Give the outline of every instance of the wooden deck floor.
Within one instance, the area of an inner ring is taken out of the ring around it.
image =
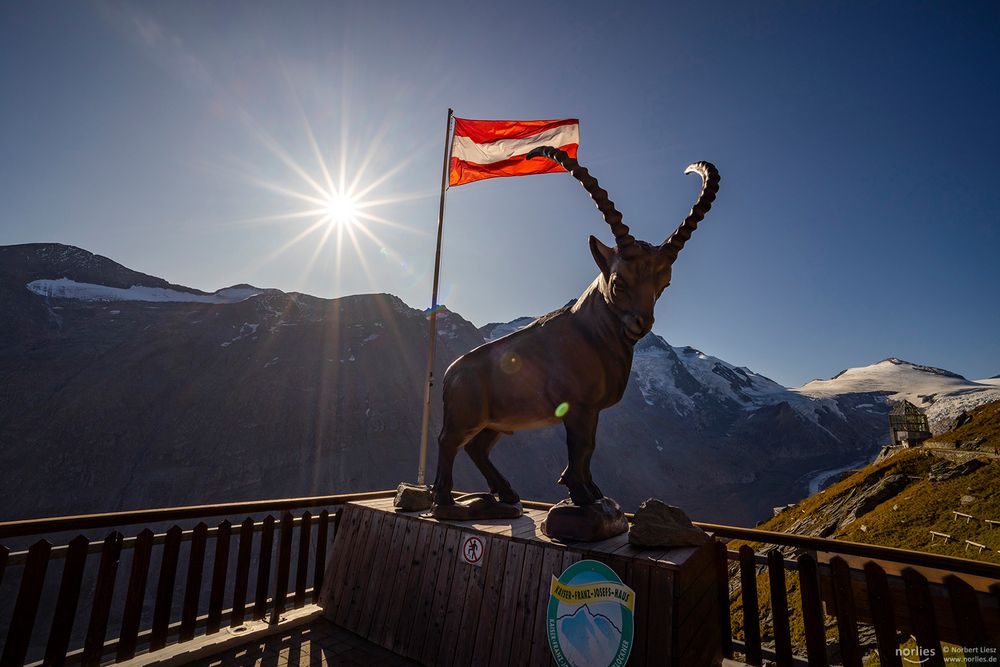
[[[398,667],[418,665],[404,657],[396,655],[324,619],[320,618],[308,624],[258,640],[193,663],[199,667],[289,667],[303,666],[368,667]]]

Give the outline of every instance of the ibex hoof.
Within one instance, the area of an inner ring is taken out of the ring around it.
[[[571,499],[574,505],[581,506],[591,505],[599,501],[600,497],[592,493],[589,489],[582,488],[575,491],[571,489],[570,494]]]
[[[615,501],[609,498],[603,498],[597,503],[579,506],[563,500],[549,510],[541,527],[544,534],[551,537],[567,541],[600,541],[628,531],[628,522],[621,509]]]
[[[505,504],[512,505],[516,505],[520,503],[520,498],[518,494],[512,490],[508,492],[501,492],[496,495],[500,503]]]
[[[434,518],[441,520],[459,520],[463,521],[483,519],[506,519],[519,517],[523,514],[523,510],[519,502],[511,503],[498,502],[492,494],[486,493],[482,494],[473,494],[460,498],[458,502],[447,505],[434,504],[429,514]]]

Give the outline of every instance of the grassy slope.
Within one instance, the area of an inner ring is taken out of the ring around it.
[[[977,559],[1000,563],[1000,528],[990,528],[984,519],[1000,520],[1000,459],[991,459],[989,464],[970,474],[943,481],[929,481],[927,472],[942,459],[918,448],[900,452],[886,460],[870,465],[793,507],[761,525],[762,529],[784,532],[800,517],[821,511],[824,505],[855,487],[872,474],[884,470],[886,475],[897,473],[921,478],[910,482],[902,492],[833,534],[833,538]],[[972,421],[927,442],[931,445],[960,441],[966,443],[983,438],[978,450],[989,452],[1000,447],[1000,401],[982,406],[971,413]],[[973,549],[964,551],[965,538],[984,544],[991,549],[978,555]],[[930,545],[930,530],[952,535],[957,540],[944,544],[937,540]],[[978,521],[954,521],[953,510],[973,515]],[[971,496],[975,499],[966,505],[961,503],[962,496]]]
[[[1000,402],[994,402],[980,407],[970,413],[972,417],[971,421],[956,429],[949,431],[927,441],[927,445],[950,444],[957,442],[968,444],[979,441],[980,437],[984,441],[976,447],[978,449],[992,452],[994,448],[1000,447]]]
[[[1000,528],[989,528],[984,519],[1000,519],[1000,459],[992,459],[989,464],[970,474],[943,481],[930,481],[927,476],[932,466],[942,460],[928,451],[904,450],[889,458],[864,468],[759,526],[763,530],[786,532],[801,517],[821,513],[824,506],[852,490],[875,473],[879,479],[895,473],[916,477],[897,495],[885,501],[832,535],[834,539],[896,547],[1000,563]],[[980,407],[972,413],[973,421],[934,439],[939,442],[966,442],[984,438],[978,449],[989,452],[1000,445],[1000,402]],[[787,573],[786,584],[792,614],[791,625],[793,644],[802,652],[804,633],[799,607],[797,575]],[[769,621],[770,598],[767,574],[757,577],[758,596],[762,617],[762,638],[766,641],[773,638],[773,629]],[[734,636],[742,639],[742,606],[735,594],[731,600]],[[938,539],[930,543],[930,530],[950,534],[955,539],[945,545]],[[986,545],[991,550],[978,554],[975,549],[964,550],[966,538]],[[978,521],[953,520],[952,509],[977,517]],[[974,502],[963,505],[960,498],[967,495],[974,497]],[[836,637],[836,629],[828,624],[828,637]],[[768,548],[758,543],[754,548],[759,552]],[[738,548],[740,542],[733,542],[730,549]]]

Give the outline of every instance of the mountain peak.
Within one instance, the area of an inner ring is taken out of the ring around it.
[[[872,366],[886,365],[897,366],[907,366],[919,372],[953,378],[968,382],[967,378],[959,374],[943,369],[919,364],[893,357],[889,357]]]
[[[57,280],[64,279],[81,283],[95,284],[115,288],[128,288],[134,285],[157,288],[172,288],[187,291],[198,291],[171,285],[163,279],[132,270],[108,258],[75,246],[53,243],[35,243],[18,245],[0,246],[0,277],[25,285],[39,279]]]

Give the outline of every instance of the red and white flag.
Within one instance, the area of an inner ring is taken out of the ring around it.
[[[558,147],[575,159],[579,142],[579,120],[573,119],[519,121],[462,119],[456,117],[450,162],[449,185],[454,186],[494,177],[519,176],[566,171],[559,164],[547,159],[525,160],[527,153],[537,147],[548,145]]]

